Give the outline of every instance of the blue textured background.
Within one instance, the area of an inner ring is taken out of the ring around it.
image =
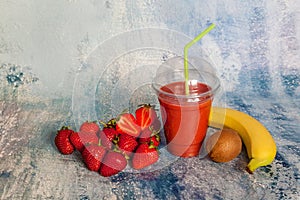
[[[263,199],[299,199],[300,133],[300,5],[297,0],[261,0],[214,0],[210,1],[176,0],[157,1],[153,0],[108,1],[82,0],[41,1],[35,0],[9,0],[0,2],[0,199],[7,199]],[[206,28],[211,23],[215,23],[217,27],[196,45],[193,52],[196,56],[199,48],[205,51],[207,56],[214,62],[217,74],[221,80],[224,94],[216,99],[219,104],[245,112],[261,121],[270,131],[276,141],[278,152],[272,165],[260,168],[252,176],[244,170],[248,160],[245,150],[232,162],[220,164],[212,162],[206,158],[178,159],[158,170],[144,173],[131,173],[127,171],[107,179],[87,170],[82,162],[79,153],[68,156],[60,155],[53,144],[53,139],[58,128],[66,124],[76,127],[81,120],[108,117],[120,110],[122,106],[134,105],[144,98],[152,100],[148,85],[158,65],[168,58],[182,54],[183,44]],[[145,85],[136,88],[143,80]],[[117,97],[120,96],[127,101],[120,101]]]

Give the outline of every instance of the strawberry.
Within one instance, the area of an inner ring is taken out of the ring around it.
[[[135,112],[136,119],[137,123],[141,128],[143,131],[146,127],[147,129],[157,118],[156,112],[155,111],[153,107],[149,104],[144,104],[140,106]]]
[[[144,130],[143,130],[139,137],[139,143],[146,143],[151,144],[157,147],[159,146],[160,142],[160,137],[159,132],[154,130],[152,132],[152,127],[150,127],[148,128]]]
[[[156,147],[152,145],[148,145],[147,143],[143,143],[138,146],[132,159],[132,167],[135,169],[142,169],[153,164],[158,161],[159,157],[159,155]]]
[[[126,158],[122,154],[118,152],[110,151],[105,156],[102,162],[99,172],[102,176],[107,177],[114,175],[118,173],[123,170],[127,166],[127,162]]]
[[[57,148],[61,153],[66,155],[69,154],[73,153],[74,149],[74,148],[69,139],[69,137],[74,131],[70,129],[67,127],[63,126],[59,131],[58,129],[55,139],[55,144]]]
[[[113,144],[114,144],[113,142],[117,137],[119,134],[114,128],[106,127],[104,127],[100,133],[101,144],[105,147],[109,149],[112,149]]]
[[[121,134],[127,134],[136,137],[140,134],[141,130],[140,126],[138,125],[134,116],[130,113],[124,113],[120,115],[119,118],[116,123],[116,130]]]
[[[81,125],[79,130],[81,131],[79,132],[92,133],[97,135],[100,129],[97,123],[95,122],[91,122],[87,121],[85,122]]]
[[[150,145],[154,145],[152,146],[158,147],[160,144],[160,136],[157,134],[156,134],[152,136],[147,138],[139,138],[139,143],[148,143]]]
[[[73,132],[70,136],[70,140],[73,145],[78,151],[82,152],[84,148],[85,145],[96,144],[96,146],[99,142],[99,139],[96,134],[83,132]]]
[[[94,171],[98,171],[101,165],[101,163],[103,159],[106,152],[105,148],[103,146],[93,145],[88,145],[90,146],[85,146],[85,147],[81,154],[82,154],[82,159],[83,157],[84,162],[89,170]]]
[[[121,152],[123,152],[125,155],[129,157],[131,154],[135,149],[138,145],[138,143],[135,137],[131,136],[127,134],[121,134],[118,139],[118,143],[117,144]]]
[[[73,132],[70,136],[70,138],[69,136],[70,141],[75,148],[76,149],[81,152],[83,150],[84,146],[83,141],[82,143],[81,137],[80,137],[78,132]]]

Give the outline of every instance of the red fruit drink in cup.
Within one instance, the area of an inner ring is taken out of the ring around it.
[[[160,106],[162,120],[164,124],[164,132],[167,144],[167,150],[174,155],[184,157],[193,157],[198,155],[205,137],[208,126],[208,120],[214,95],[220,86],[218,78],[212,73],[195,69],[189,69],[190,78],[188,81],[189,94],[186,93],[186,84],[183,70],[163,70],[156,75],[153,82],[153,88],[156,90]]]
[[[161,108],[163,121],[165,121],[164,126],[164,130],[166,138],[168,145],[167,147],[168,151],[177,156],[185,157],[198,156],[202,142],[206,135],[208,121],[212,100],[210,96],[205,96],[195,101],[190,102],[184,98],[174,98],[162,93],[158,96]],[[184,91],[185,83],[183,82],[175,82],[162,87],[161,90],[171,94],[178,95],[184,95],[185,89]],[[210,87],[205,84],[201,83],[197,83],[196,85],[190,86],[190,90],[197,94],[210,91]]]

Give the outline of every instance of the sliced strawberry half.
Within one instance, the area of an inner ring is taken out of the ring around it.
[[[130,113],[124,113],[120,115],[119,118],[116,123],[116,130],[121,134],[127,134],[136,137],[138,137],[141,131],[141,129],[139,125],[138,125],[134,116]]]
[[[142,104],[144,105],[140,105],[140,106],[135,112],[136,119],[137,123],[141,128],[143,130],[147,128],[158,118],[156,113],[153,107],[149,104]]]

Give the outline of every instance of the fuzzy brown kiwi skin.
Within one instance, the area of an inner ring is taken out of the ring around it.
[[[214,133],[213,135],[208,138],[206,145],[206,150],[210,159],[216,162],[228,162],[232,160],[237,157],[240,153],[242,149],[242,141],[239,135],[236,131],[229,129],[224,129]]]

